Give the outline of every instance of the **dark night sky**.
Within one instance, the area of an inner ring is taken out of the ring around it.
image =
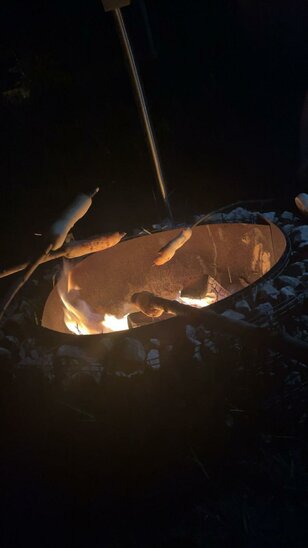
[[[298,189],[296,174],[298,163],[298,127],[301,108],[307,87],[308,47],[307,43],[308,9],[305,1],[289,2],[233,0],[197,1],[136,0],[124,12],[146,90],[176,216],[182,218],[242,199],[282,197],[287,201]],[[35,231],[42,231],[66,202],[79,191],[102,185],[91,215],[79,224],[80,235],[121,228],[130,228],[157,221],[160,214],[152,195],[156,185],[143,137],[112,16],[105,13],[99,1],[63,0],[44,2],[8,0],[1,3],[1,90],[13,88],[22,73],[21,85],[30,92],[29,98],[16,103],[1,95],[1,217],[7,236],[3,243],[2,256],[6,255],[17,233],[25,247]],[[146,6],[152,42],[149,38],[144,16]]]

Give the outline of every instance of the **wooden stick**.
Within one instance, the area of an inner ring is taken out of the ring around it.
[[[194,325],[198,325],[201,321],[207,329],[221,332],[225,332],[244,340],[245,343],[254,347],[260,347],[271,348],[285,355],[304,363],[308,363],[308,343],[299,339],[292,337],[285,333],[275,331],[271,329],[260,327],[246,321],[232,319],[217,313],[207,307],[199,309],[170,300],[159,297],[149,292],[140,292],[133,295],[131,300],[140,311],[149,316],[155,311],[156,318],[159,314],[158,311],[170,313],[186,318]]]
[[[90,207],[92,203],[92,199],[99,190],[98,186],[94,191],[88,194],[79,194],[67,209],[62,214],[58,220],[51,226],[47,238],[46,237],[48,244],[44,243],[44,249],[29,263],[24,272],[14,284],[4,299],[0,309],[0,323],[9,306],[16,295],[24,285],[36,269],[44,260],[47,255],[53,250],[55,251],[61,248],[69,231],[75,224],[79,220],[83,217]]]
[[[38,266],[42,261],[45,255],[47,255],[51,250],[54,244],[49,244],[45,251],[38,256],[37,259],[32,262],[28,266],[23,274],[12,287],[8,294],[7,294],[1,307],[0,314],[0,321],[2,320],[5,312],[18,292],[23,286],[27,281]]]
[[[40,264],[61,258],[71,259],[81,257],[93,253],[104,250],[117,244],[126,234],[126,233],[115,232],[96,236],[86,240],[72,241],[61,248],[60,250],[52,251],[48,254],[43,255]],[[27,262],[8,268],[0,272],[0,279],[9,276],[25,269],[29,266],[30,262]]]

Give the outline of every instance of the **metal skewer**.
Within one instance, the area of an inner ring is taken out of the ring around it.
[[[128,61],[128,65],[131,78],[135,93],[137,104],[139,108],[147,139],[160,191],[169,217],[173,222],[173,216],[168,197],[167,187],[161,164],[149,113],[146,102],[145,96],[139,75],[130,41],[127,32],[124,20],[120,8],[129,4],[131,0],[101,0],[106,11],[112,11],[118,28],[120,37],[124,52]]]

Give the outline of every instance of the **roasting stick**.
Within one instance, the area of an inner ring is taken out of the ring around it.
[[[243,340],[244,343],[253,347],[262,347],[274,349],[280,353],[304,363],[308,362],[308,343],[297,338],[292,337],[284,332],[280,332],[253,324],[246,321],[232,319],[217,313],[207,307],[200,309],[171,300],[159,297],[149,292],[145,291],[144,292],[136,293],[131,297],[132,303],[142,312],[146,315],[152,317],[158,317],[164,312],[173,314],[187,319],[190,323],[198,325],[201,321],[207,329],[228,333]]]
[[[61,258],[72,259],[81,257],[93,253],[101,251],[114,246],[121,241],[121,239],[127,234],[124,232],[116,232],[114,233],[99,235],[86,240],[82,240],[72,241],[62,247],[56,251],[51,250],[49,253],[42,258],[41,264]],[[8,268],[0,272],[0,279],[11,275],[26,269],[30,265],[29,261],[24,263]]]
[[[30,262],[19,279],[14,284],[4,299],[0,308],[0,322],[3,318],[4,314],[16,295],[28,280],[36,269],[46,258],[51,251],[57,251],[64,243],[68,233],[79,219],[83,217],[90,207],[92,203],[92,199],[99,190],[97,187],[94,191],[88,194],[79,194],[68,208],[63,212],[61,217],[52,225],[47,236],[47,243],[44,248],[34,260]]]
[[[164,246],[160,249],[157,256],[154,260],[154,265],[159,266],[163,265],[171,260],[175,254],[177,250],[181,248],[192,236],[192,229],[202,222],[206,216],[204,215],[194,223],[191,227],[187,227],[181,230],[177,236],[171,240]]]

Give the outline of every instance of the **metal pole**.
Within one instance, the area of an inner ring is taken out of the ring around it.
[[[173,222],[173,215],[170,206],[167,192],[167,188],[161,165],[153,131],[142,86],[135,61],[133,52],[122,15],[120,8],[112,10],[118,27],[123,47],[127,58],[131,77],[136,94],[136,98],[141,114],[153,162],[160,191],[169,215]]]

